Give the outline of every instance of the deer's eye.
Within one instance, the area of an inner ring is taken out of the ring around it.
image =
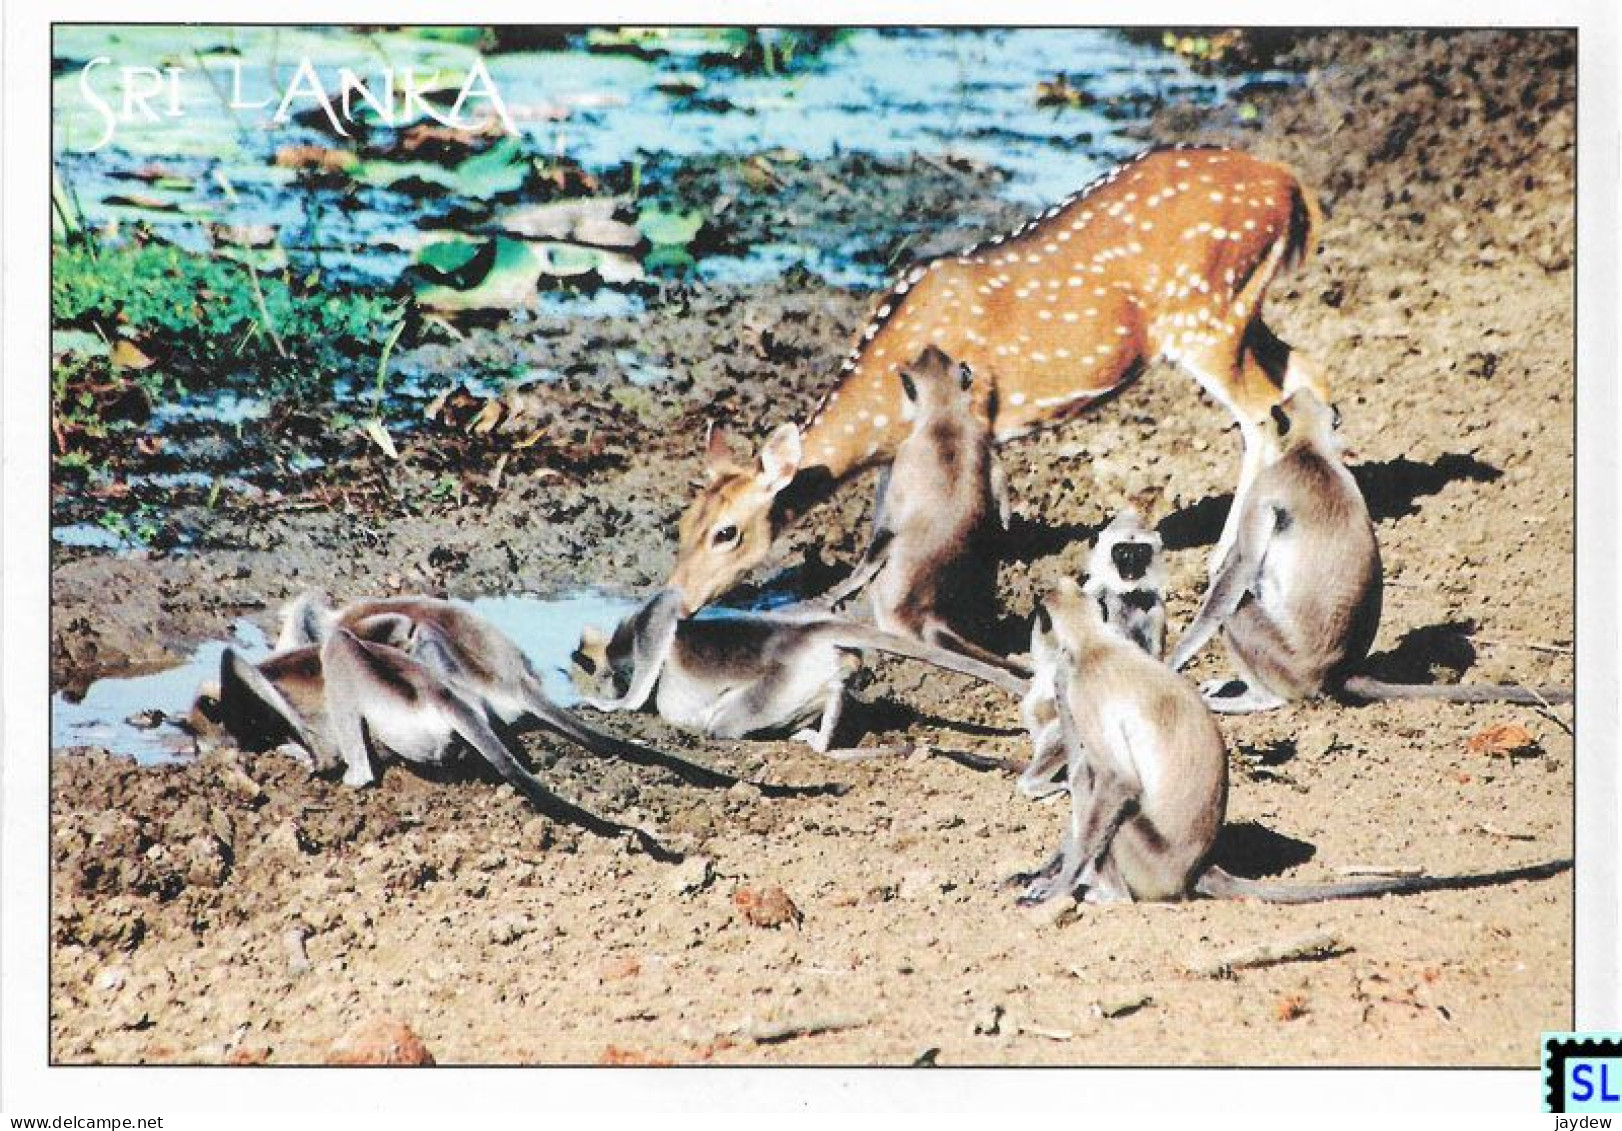
[[[739,531],[737,525],[728,525],[715,530],[712,543],[718,546],[727,545],[737,541],[739,536]]]

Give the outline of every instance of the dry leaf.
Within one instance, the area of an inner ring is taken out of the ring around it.
[[[382,451],[392,460],[400,459],[398,450],[392,438],[378,419],[373,418],[366,421],[361,425],[361,431]]]
[[[359,163],[359,159],[353,152],[314,145],[292,145],[279,148],[274,155],[274,164],[279,168],[310,169],[323,172],[341,172],[349,170]]]
[[[1279,1021],[1291,1021],[1301,1018],[1309,1012],[1306,997],[1298,992],[1282,996],[1275,1002],[1275,1015]]]
[[[494,430],[502,418],[505,411],[503,406],[499,400],[493,399],[486,402],[484,406],[467,427],[467,431],[475,435],[484,435]]]
[[[1513,757],[1518,754],[1527,755],[1539,752],[1541,748],[1535,736],[1519,723],[1503,723],[1489,726],[1467,740],[1466,747],[1469,753],[1491,757]]]
[[[111,359],[116,367],[137,370],[145,370],[154,364],[154,360],[143,352],[132,342],[126,339],[119,339],[112,348]]]

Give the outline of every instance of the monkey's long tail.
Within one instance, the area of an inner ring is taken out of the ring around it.
[[[1235,876],[1213,865],[1196,881],[1195,892],[1208,898],[1247,899],[1280,904],[1299,904],[1346,899],[1371,898],[1392,894],[1407,894],[1438,890],[1459,890],[1550,877],[1571,869],[1572,858],[1562,858],[1542,863],[1493,872],[1446,876],[1399,877],[1314,885],[1295,885],[1258,881]]]
[[[743,778],[696,763],[653,747],[640,745],[613,733],[594,727],[553,703],[540,688],[532,675],[526,682],[530,710],[547,725],[598,756],[617,757],[637,764],[662,767],[693,785],[724,789],[740,784]],[[778,785],[753,782],[764,796],[799,796],[827,792],[827,787]]]
[[[1355,697],[1368,700],[1426,699],[1466,703],[1503,702],[1531,705],[1565,704],[1574,701],[1571,688],[1555,686],[1531,688],[1507,684],[1411,684],[1391,683],[1364,676],[1351,676],[1341,685],[1345,691]]]
[[[830,625],[840,643],[882,651],[927,663],[979,679],[999,687],[1017,697],[1023,697],[1028,690],[1028,682],[1007,669],[978,657],[928,644],[855,621],[831,620]]]

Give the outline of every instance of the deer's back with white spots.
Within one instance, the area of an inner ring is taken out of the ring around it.
[[[842,377],[803,429],[804,465],[825,465],[836,478],[890,457],[908,430],[901,420],[895,372],[932,344],[991,378],[993,428],[999,442],[1061,420],[1129,380],[1144,363],[1159,357],[1185,364],[1227,408],[1257,417],[1277,401],[1277,383],[1241,354],[1245,335],[1258,320],[1265,289],[1284,262],[1301,258],[1310,246],[1317,208],[1290,169],[1234,151],[1215,149],[1156,150],[1115,169],[1012,234],[908,270],[883,299],[843,367]]]

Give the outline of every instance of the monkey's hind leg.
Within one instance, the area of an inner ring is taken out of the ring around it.
[[[1085,889],[1084,901],[1093,904],[1129,903],[1134,901],[1132,893],[1126,881],[1114,852],[1109,852],[1100,862],[1081,873],[1080,882]]]
[[[1202,697],[1213,712],[1228,714],[1257,713],[1276,709],[1287,704],[1291,698],[1274,690],[1275,685],[1290,686],[1293,670],[1298,666],[1296,650],[1257,602],[1246,603],[1230,617],[1225,627],[1225,643],[1242,689],[1231,690],[1234,680],[1214,680],[1201,684]]]
[[[802,729],[793,736],[795,740],[804,741],[819,753],[839,761],[853,761],[879,757],[904,756],[913,752],[914,747],[910,744],[845,747],[834,747],[834,741],[850,697],[847,687],[847,676],[843,675],[829,681],[819,729]]]
[[[1064,766],[1067,760],[1067,754],[1062,742],[1055,734],[1052,740],[1039,743],[1031,761],[1016,781],[1016,790],[1029,800],[1040,800],[1062,793],[1068,788],[1066,782],[1054,779],[1054,775]]]
[[[1204,681],[1200,687],[1202,698],[1211,711],[1222,714],[1244,714],[1266,712],[1286,705],[1290,701],[1256,684],[1245,683],[1242,679]]]
[[[1085,873],[1096,872],[1096,866],[1108,853],[1116,833],[1136,803],[1136,793],[1126,779],[1105,767],[1093,767],[1090,788],[1080,789],[1072,782],[1072,814],[1060,851],[1061,863],[1051,876],[1044,876],[1033,881],[1017,901],[1020,906],[1033,906],[1076,891]]]

